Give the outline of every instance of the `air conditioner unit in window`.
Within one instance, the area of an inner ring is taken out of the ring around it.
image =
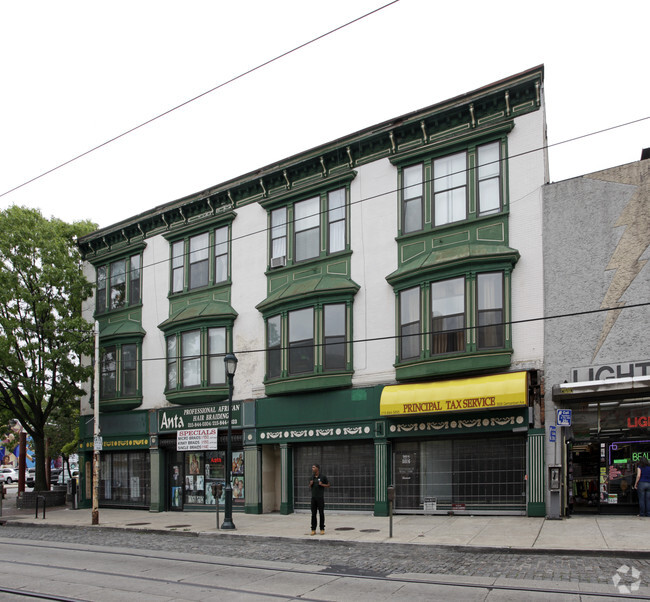
[[[280,256],[278,257],[273,257],[271,260],[271,268],[276,268],[286,266],[286,256]]]

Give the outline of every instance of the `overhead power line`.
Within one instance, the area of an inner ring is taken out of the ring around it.
[[[435,334],[447,334],[451,332],[478,330],[485,328],[499,326],[510,326],[520,324],[585,316],[595,314],[608,312],[614,310],[623,310],[650,307],[650,301],[622,306],[602,308],[545,316],[506,321],[487,325],[472,325],[453,331],[423,331],[419,333],[402,335],[402,334],[389,335],[359,339],[349,339],[332,343],[313,343],[313,347],[322,347],[351,344],[368,343],[414,337],[429,336]],[[259,349],[234,349],[233,353],[239,355],[255,353],[264,353],[269,351],[267,347]],[[166,361],[167,357],[143,357],[141,361]],[[196,357],[207,357],[207,354],[196,354],[184,359],[190,359]],[[285,346],[283,347],[274,347],[273,350],[287,350],[291,347]],[[94,336],[94,330],[82,331],[87,332],[90,336]]]
[[[195,96],[163,112],[84,152],[40,174],[5,192],[0,194],[0,198],[5,196],[70,164],[130,134],[222,88],[290,55],[372,15],[400,1],[401,0],[392,0],[392,1],[330,30],[308,41],[278,55]]]
[[[573,142],[592,136],[602,134],[612,130],[624,127],[646,120],[650,119],[650,116],[620,124],[550,144],[544,145],[502,158],[485,164],[486,165],[497,163],[505,163],[514,159],[520,157],[545,150],[549,148]],[[350,201],[349,205],[351,206],[383,197],[392,194],[398,193],[401,188],[390,188],[392,189],[376,193],[370,196]],[[260,234],[268,233],[272,229],[271,225],[267,227],[242,234],[230,239],[230,243]],[[422,185],[434,182],[435,180],[471,171],[475,171],[479,168],[477,166],[470,167],[445,175],[422,180]],[[145,268],[154,267],[171,261],[171,256],[154,262],[142,265],[139,269],[144,270]],[[327,213],[329,209],[325,209],[316,213],[299,218],[293,221],[307,220],[318,215],[322,215]],[[532,193],[532,191],[521,197],[514,199],[510,199],[509,204],[511,206]],[[194,249],[194,251],[209,250],[210,246],[206,247]]]

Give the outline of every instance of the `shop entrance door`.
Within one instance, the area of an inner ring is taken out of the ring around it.
[[[619,441],[611,440],[601,441],[578,441],[571,445],[569,471],[569,507],[577,513],[626,514],[633,515],[638,513],[638,496],[633,487],[636,476],[636,469],[640,455],[650,454],[650,441]]]
[[[568,484],[569,488],[569,504],[575,512],[595,513],[599,511],[600,498],[599,494],[600,466],[600,450],[597,442],[584,442],[577,441],[572,446],[570,453],[570,469],[569,473],[572,477]]]
[[[419,451],[415,448],[406,450],[396,451],[394,455],[395,467],[395,507],[406,510],[411,509],[421,509],[422,505],[420,490],[420,472]]]

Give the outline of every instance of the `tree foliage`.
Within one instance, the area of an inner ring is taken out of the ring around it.
[[[36,458],[36,489],[45,489],[45,445],[46,427],[56,410],[77,402],[83,391],[79,385],[89,379],[93,367],[80,365],[81,354],[91,355],[93,348],[92,326],[81,317],[82,304],[92,294],[92,285],[83,275],[81,258],[75,242],[76,238],[97,229],[95,225],[87,221],[69,224],[54,218],[48,220],[37,210],[14,206],[0,213],[0,404],[19,420],[33,439]]]

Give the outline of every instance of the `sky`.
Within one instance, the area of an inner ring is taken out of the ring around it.
[[[15,205],[39,208],[45,217],[56,217],[69,222],[89,219],[102,228],[348,134],[478,88],[541,64],[545,67],[545,93],[551,182],[639,160],[643,148],[650,147],[650,109],[646,39],[650,1],[634,0],[616,5],[598,0],[543,3],[411,0],[301,0],[175,1],[161,0],[65,1],[0,2],[0,210]],[[246,72],[372,11],[376,12],[243,76]],[[184,103],[182,107],[108,144],[104,143]],[[28,184],[20,185],[102,144],[100,148]]]

